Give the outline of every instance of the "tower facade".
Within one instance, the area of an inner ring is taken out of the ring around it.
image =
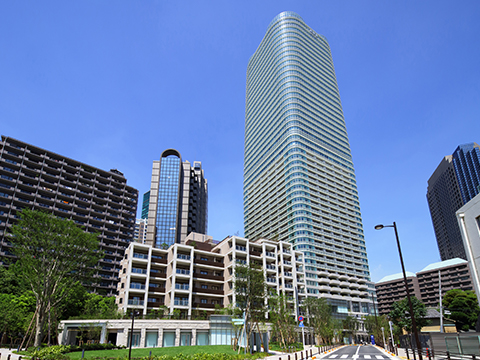
[[[284,11],[272,20],[261,43],[249,61],[247,71],[244,170],[244,216],[245,236],[253,240],[263,237],[293,243],[296,250],[301,250],[305,256],[306,293],[327,298],[338,317],[345,316],[349,313],[367,313],[371,311],[371,296],[375,290],[370,278],[354,169],[330,48],[325,38],[309,28],[298,14]]]
[[[480,148],[478,144],[474,143],[469,143],[457,147],[453,154],[445,157],[436,169],[428,181],[427,194],[427,198],[438,247],[442,261],[458,257],[467,260],[464,246],[455,212],[479,193],[480,179]]]
[[[182,162],[180,153],[172,148],[163,152],[159,161],[154,161],[153,165],[149,205],[146,244],[159,248],[165,248],[176,243],[182,243],[190,232],[195,232],[206,235],[208,215],[207,211],[208,195],[207,181],[201,166],[201,162],[194,162],[193,166],[187,161]]]

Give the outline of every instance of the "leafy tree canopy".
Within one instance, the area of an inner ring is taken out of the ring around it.
[[[39,346],[43,335],[43,329],[47,314],[62,302],[68,294],[70,289],[79,281],[87,281],[93,272],[92,268],[98,261],[102,254],[98,250],[98,242],[96,234],[87,233],[75,225],[72,221],[61,219],[43,212],[27,209],[23,209],[20,213],[20,219],[12,228],[9,239],[13,246],[13,252],[18,258],[16,265],[19,270],[18,275],[34,294],[36,301],[36,332],[34,346]]]
[[[392,320],[394,324],[404,329],[411,334],[413,328],[411,319],[409,303],[407,298],[400,301],[394,302],[393,306],[393,310],[390,312],[389,316]],[[411,299],[413,308],[414,316],[418,332],[423,327],[429,324],[429,321],[426,317],[427,311],[425,305],[418,299],[414,296],[411,296]]]
[[[467,331],[470,329],[475,329],[475,325],[480,311],[476,295],[473,291],[467,290],[454,289],[447,291],[443,298],[443,306],[451,312],[451,313],[448,317],[456,322],[457,330]]]

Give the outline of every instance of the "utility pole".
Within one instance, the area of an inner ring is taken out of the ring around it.
[[[443,319],[443,313],[442,298],[441,279],[441,272],[439,269],[438,273],[439,279],[439,299],[440,317],[440,333],[442,333],[444,332]]]

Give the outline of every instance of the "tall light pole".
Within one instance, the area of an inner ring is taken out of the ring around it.
[[[139,315],[139,312],[133,309],[132,310],[132,321],[130,333],[130,337],[129,352],[129,360],[131,359],[132,342],[133,338],[133,337],[134,319],[136,315]]]
[[[376,225],[374,230],[380,230],[386,227],[393,227],[394,229],[397,243],[400,260],[402,269],[405,287],[408,301],[410,310],[410,314],[412,322],[412,327],[413,329],[419,357],[419,360],[422,360],[422,356],[421,352],[422,348],[418,334],[417,327],[414,315],[413,306],[411,301],[409,289],[406,274],[400,245],[397,228],[395,222],[393,222],[393,225]]]

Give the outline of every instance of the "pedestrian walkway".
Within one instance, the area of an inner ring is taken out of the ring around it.
[[[330,354],[332,350],[329,352],[324,353],[320,353],[318,347],[311,345],[306,345],[305,350],[297,352],[291,353],[285,353],[274,351],[270,351],[271,355],[273,353],[274,355],[263,358],[266,360],[293,360],[297,359],[298,360],[302,359],[304,360],[309,359],[307,360],[314,359],[320,359],[326,354]],[[336,349],[340,348],[341,346],[337,348]]]

